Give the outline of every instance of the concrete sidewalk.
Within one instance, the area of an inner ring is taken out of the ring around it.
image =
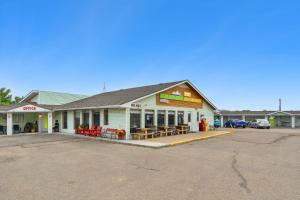
[[[156,138],[144,140],[118,140],[102,138],[95,138],[98,140],[106,141],[108,142],[124,144],[152,148],[161,148],[166,147],[173,146],[190,142],[195,141],[207,139],[232,133],[233,132],[225,131],[211,131],[207,132],[195,133],[184,134],[182,135],[168,136]]]

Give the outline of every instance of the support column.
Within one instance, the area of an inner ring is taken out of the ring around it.
[[[93,125],[93,111],[91,110],[89,110],[89,128],[91,129]]]
[[[175,120],[174,119],[175,122],[175,126],[178,126],[178,110],[175,110],[175,118],[174,116]]]
[[[142,109],[141,112],[141,128],[145,128],[145,109]]]
[[[291,124],[292,128],[295,128],[295,116],[291,116]]]
[[[11,135],[9,136],[13,135],[13,114],[11,113],[7,113],[7,135]]]
[[[104,111],[102,108],[100,111],[99,109],[100,115],[100,126],[103,127],[104,125]]]
[[[268,120],[268,115],[265,115],[265,119]]]
[[[126,108],[125,111],[125,128],[124,128],[126,132],[126,137],[125,135],[126,140],[129,140],[131,136],[130,133],[130,108]]]
[[[49,112],[48,115],[48,133],[53,133],[53,117],[52,112]]]
[[[157,118],[158,113],[157,109],[154,109],[154,126],[156,126],[157,128],[158,124],[158,116]]]
[[[242,115],[242,120],[245,121],[246,121],[246,119],[245,115]]]
[[[168,126],[168,110],[165,110],[165,126]]]
[[[83,111],[81,110],[79,111],[80,115],[80,127],[83,123]]]
[[[222,114],[220,118],[221,127],[223,128],[224,124],[224,118]]]

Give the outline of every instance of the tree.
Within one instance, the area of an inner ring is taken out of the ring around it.
[[[24,97],[15,96],[14,99],[13,103],[19,103],[23,98]]]
[[[0,88],[0,105],[8,105],[12,103],[12,96],[11,93],[10,95],[11,91],[12,90],[4,88]]]

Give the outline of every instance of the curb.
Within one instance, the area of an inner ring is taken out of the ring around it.
[[[214,138],[220,136],[231,134],[233,134],[233,132],[226,132],[216,135],[209,136],[198,138],[186,140],[178,142],[175,142],[168,145],[169,146],[174,146],[183,144],[191,142],[196,141],[204,140]]]

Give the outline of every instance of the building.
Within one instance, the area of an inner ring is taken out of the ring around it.
[[[29,121],[38,125],[38,132],[45,132],[52,133],[53,125],[56,120],[60,125],[60,131],[64,133],[74,134],[76,129],[81,125],[85,125],[91,127],[95,125],[101,126],[105,129],[106,128],[124,129],[126,132],[126,139],[130,139],[130,131],[134,128],[141,128],[155,126],[174,126],[180,124],[188,124],[191,131],[198,131],[198,123],[200,118],[204,117],[208,120],[209,124],[213,125],[214,117],[214,112],[217,108],[188,80],[172,82],[133,88],[101,93],[90,97],[77,96],[78,100],[69,100],[69,102],[64,102],[67,98],[60,95],[56,98],[54,92],[51,98],[38,92],[31,92],[21,103],[10,106],[0,107],[2,121],[1,125],[6,127],[6,131],[8,135],[12,135],[19,126],[23,130],[25,124]]]
[[[248,110],[240,111],[229,111],[225,110],[217,111],[216,114],[216,118],[219,118],[223,127],[224,123],[230,119],[238,119],[246,121],[251,121],[255,119],[269,119],[267,120],[273,119],[274,123],[273,126],[279,128],[300,128],[300,111],[281,111],[281,105],[279,111],[252,111]]]

